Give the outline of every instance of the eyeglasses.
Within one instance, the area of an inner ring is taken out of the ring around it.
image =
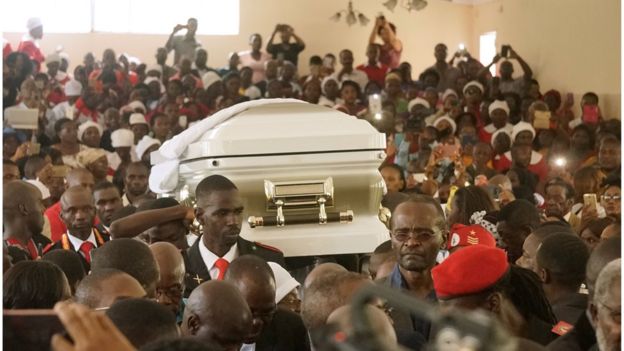
[[[393,235],[396,240],[400,242],[404,242],[412,238],[420,242],[427,242],[433,238],[438,236],[440,234],[437,232],[432,232],[424,230],[412,230],[405,228],[400,228],[393,232],[392,236]]]
[[[602,195],[601,197],[602,201],[620,201],[621,199],[621,195]]]
[[[156,288],[156,295],[159,296],[165,295],[166,296],[176,298],[181,298],[183,293],[184,288],[179,285],[175,285],[173,286],[161,288],[159,287]]]

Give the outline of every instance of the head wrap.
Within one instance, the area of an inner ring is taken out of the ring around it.
[[[506,101],[504,100],[495,100],[489,105],[488,110],[489,114],[491,114],[494,110],[498,109],[502,109],[503,110],[509,115],[510,111],[509,107]]]
[[[80,164],[85,168],[102,157],[106,157],[107,155],[106,151],[100,148],[88,148],[79,152],[77,155],[77,160],[79,164]]]
[[[83,136],[87,129],[91,127],[93,127],[97,128],[99,135],[102,136],[103,132],[103,127],[98,124],[92,121],[87,121],[79,125],[77,135],[79,140],[82,141]]]
[[[498,135],[502,133],[507,135],[510,139],[510,141],[514,142],[511,140],[511,136],[508,131],[504,128],[502,128],[497,130],[492,134],[491,141],[491,145],[494,146],[494,143]]]
[[[26,26],[29,32],[30,31],[38,27],[42,26],[42,22],[40,18],[36,17],[34,17],[28,19],[26,25]]]
[[[482,93],[484,92],[484,88],[482,84],[480,82],[476,81],[471,81],[464,86],[463,90],[463,94],[466,94],[467,89],[472,86],[477,87],[481,92]]]
[[[129,125],[142,124],[148,124],[146,120],[144,115],[140,113],[134,113],[130,115],[129,121]]]
[[[387,82],[391,80],[398,80],[396,81],[402,82],[402,80],[398,73],[390,73],[388,74],[387,74],[385,78],[385,82]]]
[[[58,62],[60,65],[61,61],[61,56],[57,53],[54,53],[47,55],[45,59],[46,65],[47,63]]]
[[[442,101],[445,101],[447,97],[452,96],[458,97],[458,95],[455,91],[455,90],[449,88],[445,90],[442,96]]]
[[[129,107],[134,113],[136,110],[137,109],[141,109],[145,114],[147,111],[147,110],[145,106],[141,101],[136,100],[131,102],[127,105],[125,106]]]
[[[75,80],[71,80],[66,83],[64,88],[66,97],[67,96],[80,96],[82,92],[82,85],[79,81]]]
[[[408,103],[408,110],[406,111],[410,112],[415,105],[420,105],[424,106],[428,109],[431,108],[429,102],[422,98],[418,97],[413,99]]]
[[[215,72],[211,71],[206,72],[202,77],[202,82],[204,89],[208,89],[210,86],[218,81],[221,81],[221,77]]]
[[[433,126],[437,128],[438,124],[443,121],[447,121],[451,126],[452,130],[452,134],[455,134],[457,127],[457,126],[454,120],[447,115],[445,115],[440,117],[434,121]]]
[[[157,139],[153,138],[148,135],[145,135],[138,143],[135,150],[137,155],[139,159],[141,159],[146,150],[150,148],[151,146],[156,145],[161,145],[161,142]]]
[[[520,122],[513,126],[511,138],[513,143],[515,140],[518,134],[524,131],[528,131],[532,133],[532,137],[534,140],[536,134],[535,130],[531,124],[527,122],[523,121]]]
[[[275,302],[278,303],[289,293],[294,289],[300,286],[299,282],[292,277],[289,272],[278,264],[273,262],[268,262],[268,263],[272,270],[275,277],[276,287],[276,293]]]

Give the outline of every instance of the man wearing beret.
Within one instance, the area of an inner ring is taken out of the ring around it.
[[[445,261],[431,270],[436,295],[442,308],[455,308],[467,310],[483,309],[492,313],[512,335],[545,345],[554,340],[557,336],[553,331],[553,326],[556,321],[537,276],[532,271],[519,267],[510,265],[505,251],[494,247],[478,244],[465,247],[449,256]]]
[[[389,277],[379,282],[396,289],[400,289],[417,298],[436,303],[436,298],[431,275],[431,270],[436,262],[436,257],[440,249],[444,247],[448,231],[443,211],[439,204],[431,197],[423,195],[414,195],[397,205],[392,215],[390,225],[392,247],[398,261]],[[414,331],[428,338],[430,327],[429,322],[408,314],[396,308],[392,313],[395,328],[398,333],[405,331]]]

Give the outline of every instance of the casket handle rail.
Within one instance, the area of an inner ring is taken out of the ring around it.
[[[319,223],[317,224],[336,223],[352,223],[354,216],[353,210],[348,210],[346,211],[326,213],[324,221],[321,221],[321,214],[290,214],[286,217],[279,218],[279,216],[250,216],[248,219],[248,223],[251,228],[276,226],[280,227],[288,225],[303,224],[312,224]]]

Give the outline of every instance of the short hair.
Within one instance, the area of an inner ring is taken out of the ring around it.
[[[91,267],[93,272],[106,268],[117,269],[126,273],[135,278],[142,286],[146,291],[159,280],[159,269],[156,261],[149,247],[144,243],[135,239],[123,238],[119,238],[108,242],[92,252],[92,258]]]
[[[113,188],[117,189],[117,187],[112,183],[106,180],[102,180],[94,185],[93,192],[99,191],[111,188]]]
[[[548,181],[544,186],[544,194],[546,194],[549,187],[558,186],[563,187],[566,191],[566,199],[573,199],[575,196],[575,192],[573,186],[561,178],[557,177]]]
[[[363,275],[352,272],[332,272],[316,279],[304,290],[301,315],[306,328],[310,331],[322,327],[326,322],[330,314],[337,308],[348,304],[350,296],[343,291],[341,291],[341,287],[354,282],[367,280]]]
[[[584,124],[581,124],[577,126],[573,128],[573,129],[570,133],[570,137],[572,137],[575,133],[579,131],[583,131],[588,135],[589,141],[589,146],[593,146],[595,142],[595,134],[588,126]]]
[[[45,162],[45,158],[39,155],[33,155],[27,157],[24,167],[24,174],[27,179],[35,179],[37,172],[43,168]]]
[[[240,79],[240,76],[238,72],[228,72],[222,79],[222,80],[224,84],[228,81],[232,79],[236,78]]]
[[[536,256],[537,264],[544,269],[548,270],[553,281],[566,287],[578,289],[585,279],[585,269],[589,255],[589,251],[586,245],[578,236],[565,233],[556,233],[548,236],[539,247]]]
[[[589,230],[594,236],[599,238],[606,227],[612,224],[616,224],[617,222],[615,218],[606,216],[608,217],[594,219],[584,225],[578,233],[582,233],[586,230]]]
[[[259,279],[266,279],[275,281],[275,277],[273,271],[266,261],[256,255],[244,255],[237,258],[231,262],[226,272],[225,278],[226,280],[235,281],[241,279],[244,277],[250,277],[254,278],[254,281],[259,281]]]
[[[341,93],[343,89],[349,86],[353,87],[356,91],[358,96],[358,99],[362,91],[360,86],[357,82],[350,80],[346,80],[342,82],[340,87],[340,91]]]
[[[309,60],[309,64],[314,65],[322,65],[323,63],[323,61],[321,57],[317,55],[312,55]]]
[[[84,277],[77,287],[74,296],[75,301],[91,308],[99,307],[100,299],[100,287],[103,282],[116,276],[126,274],[120,270],[104,268],[106,269],[100,269],[96,271],[92,271]]]
[[[53,263],[41,260],[35,261],[23,261],[16,264],[7,270],[3,278],[3,309],[52,309],[56,303],[69,297],[69,293],[67,279],[61,269]]]
[[[150,120],[150,125],[153,129],[153,127],[155,123],[158,118],[168,118],[168,117],[165,113],[161,112],[156,112],[152,117]]]
[[[114,212],[111,217],[111,223],[119,219],[124,218],[133,214],[137,211],[137,208],[131,205],[130,205],[123,207]]]
[[[51,262],[57,265],[64,273],[68,281],[72,293],[74,293],[78,283],[86,276],[86,272],[79,254],[71,250],[52,250],[42,256],[42,260]]]
[[[600,272],[596,282],[596,286],[595,293],[593,299],[593,303],[600,303],[604,304],[605,302],[610,301],[608,297],[611,291],[614,286],[620,287],[621,281],[621,259],[617,259],[608,263]]]
[[[595,99],[598,104],[599,102],[599,98],[597,94],[593,92],[587,92],[582,95],[582,100],[586,98],[591,98]]]
[[[510,298],[513,304],[524,318],[529,319],[534,316],[551,325],[556,324],[556,318],[545,295],[542,284],[537,275],[532,271],[518,266],[512,265],[510,269],[509,283],[504,290],[505,294]]]
[[[444,230],[448,229],[447,226],[446,217],[444,211],[441,206],[439,202],[432,197],[427,195],[417,194],[411,194],[406,200],[398,204],[395,209],[401,205],[405,203],[409,203],[422,204],[433,206],[435,208],[439,218],[442,220],[438,222],[439,229]],[[394,221],[394,212],[391,218],[390,225],[390,229],[394,228],[393,227]],[[442,223],[442,226],[439,224]]]
[[[458,223],[465,225],[470,225],[470,217],[476,212],[483,211],[490,212],[498,210],[498,207],[488,192],[481,187],[477,186],[469,186],[460,188],[456,191],[453,198],[454,204],[458,206],[460,216],[458,219]]]
[[[150,343],[139,350],[144,351],[222,351],[223,349],[219,346],[206,340],[198,341],[198,339],[190,337],[186,337],[184,338],[177,338],[165,339]]]
[[[377,246],[373,252],[373,254],[382,254],[389,253],[393,252],[391,240],[387,240]]]
[[[536,237],[543,241],[548,237],[555,234],[562,234],[567,235],[576,236],[576,234],[572,228],[567,222],[559,221],[550,221],[541,224],[532,232]]]
[[[619,172],[611,172],[603,181],[602,186],[604,190],[612,186],[615,186],[621,188],[621,176]]]
[[[392,32],[396,34],[396,26],[392,23],[390,22],[388,23],[390,28],[391,28]],[[382,29],[384,29],[384,27],[379,27],[377,31],[377,34],[381,34]]]
[[[599,243],[592,252],[588,260],[586,268],[586,282],[590,299],[593,297],[595,284],[601,270],[610,262],[621,257],[621,237],[612,237]]]
[[[106,314],[125,337],[132,343],[134,347],[139,348],[153,341],[157,341],[161,339],[177,337],[178,333],[175,315],[165,306],[153,301],[146,299],[133,298],[116,301],[106,312]]]
[[[533,230],[539,227],[540,223],[540,217],[539,212],[535,206],[528,201],[520,199],[521,200],[515,200],[506,205],[499,211],[498,218],[498,222],[504,221],[511,227],[519,228],[524,226],[528,226]]]
[[[207,177],[202,180],[197,186],[195,191],[196,195],[196,199],[210,196],[211,193],[217,191],[225,191],[236,190],[238,189],[234,183],[224,176],[215,174]]]
[[[402,191],[405,190],[406,185],[407,181],[406,183],[405,173],[402,167],[396,164],[392,163],[390,164],[386,164],[380,167],[379,170],[380,171],[386,168],[391,168],[397,171],[402,182],[403,182],[403,187],[398,191]]]

